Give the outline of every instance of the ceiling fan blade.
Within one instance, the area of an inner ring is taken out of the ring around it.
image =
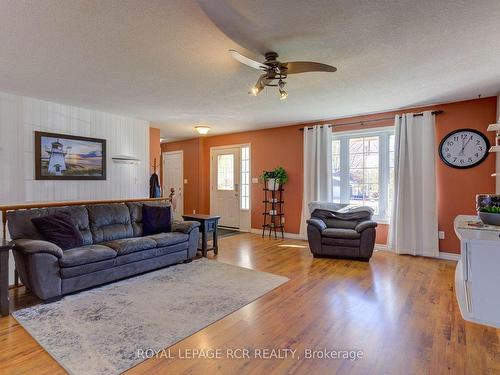
[[[287,68],[287,74],[294,74],[310,72],[333,72],[337,71],[337,68],[329,65],[320,63],[313,62],[299,61],[294,62],[290,62],[282,63],[281,66]]]
[[[229,50],[229,52],[233,58],[241,63],[253,68],[261,70],[266,70],[267,67],[266,64],[261,63],[251,59],[245,56],[234,50]]]
[[[266,30],[262,30],[262,27],[257,24],[251,19],[244,17],[238,9],[226,0],[196,0],[200,7],[212,22],[228,37],[245,49],[258,52],[262,54],[272,49],[268,43],[266,38],[264,38]]]

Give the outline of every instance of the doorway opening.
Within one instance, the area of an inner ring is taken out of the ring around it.
[[[175,220],[182,220],[182,215],[184,214],[183,189],[183,151],[174,151],[170,152],[162,152],[162,189],[164,197],[169,197],[172,191],[174,195],[172,204]]]

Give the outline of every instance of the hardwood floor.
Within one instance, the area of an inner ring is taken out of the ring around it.
[[[239,310],[172,346],[170,351],[175,354],[186,349],[212,349],[245,348],[251,350],[268,348],[297,350],[294,359],[176,359],[152,358],[129,370],[129,374],[270,374],[500,374],[500,330],[464,321],[460,315],[454,293],[454,262],[394,255],[386,252],[376,252],[370,263],[324,259],[313,259],[305,242],[293,240],[268,240],[252,234],[242,234],[221,239],[217,260],[286,276],[290,281]],[[56,374],[65,372],[11,317],[0,318],[0,374]],[[305,349],[322,350],[362,350],[363,357],[358,360],[304,359]],[[19,289],[13,301],[16,308],[33,303],[33,298]]]

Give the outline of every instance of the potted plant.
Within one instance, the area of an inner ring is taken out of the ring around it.
[[[260,178],[265,182],[267,190],[279,190],[281,186],[285,184],[288,180],[288,176],[286,170],[282,167],[278,167],[271,171],[264,171]]]
[[[476,196],[476,206],[479,217],[484,224],[492,225],[496,226],[500,226],[500,196],[492,194],[481,194]]]

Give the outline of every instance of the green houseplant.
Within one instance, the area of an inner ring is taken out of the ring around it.
[[[280,186],[286,184],[288,180],[288,175],[286,171],[283,167],[280,166],[271,171],[263,171],[261,178],[266,184],[267,189],[272,190],[279,190]]]

